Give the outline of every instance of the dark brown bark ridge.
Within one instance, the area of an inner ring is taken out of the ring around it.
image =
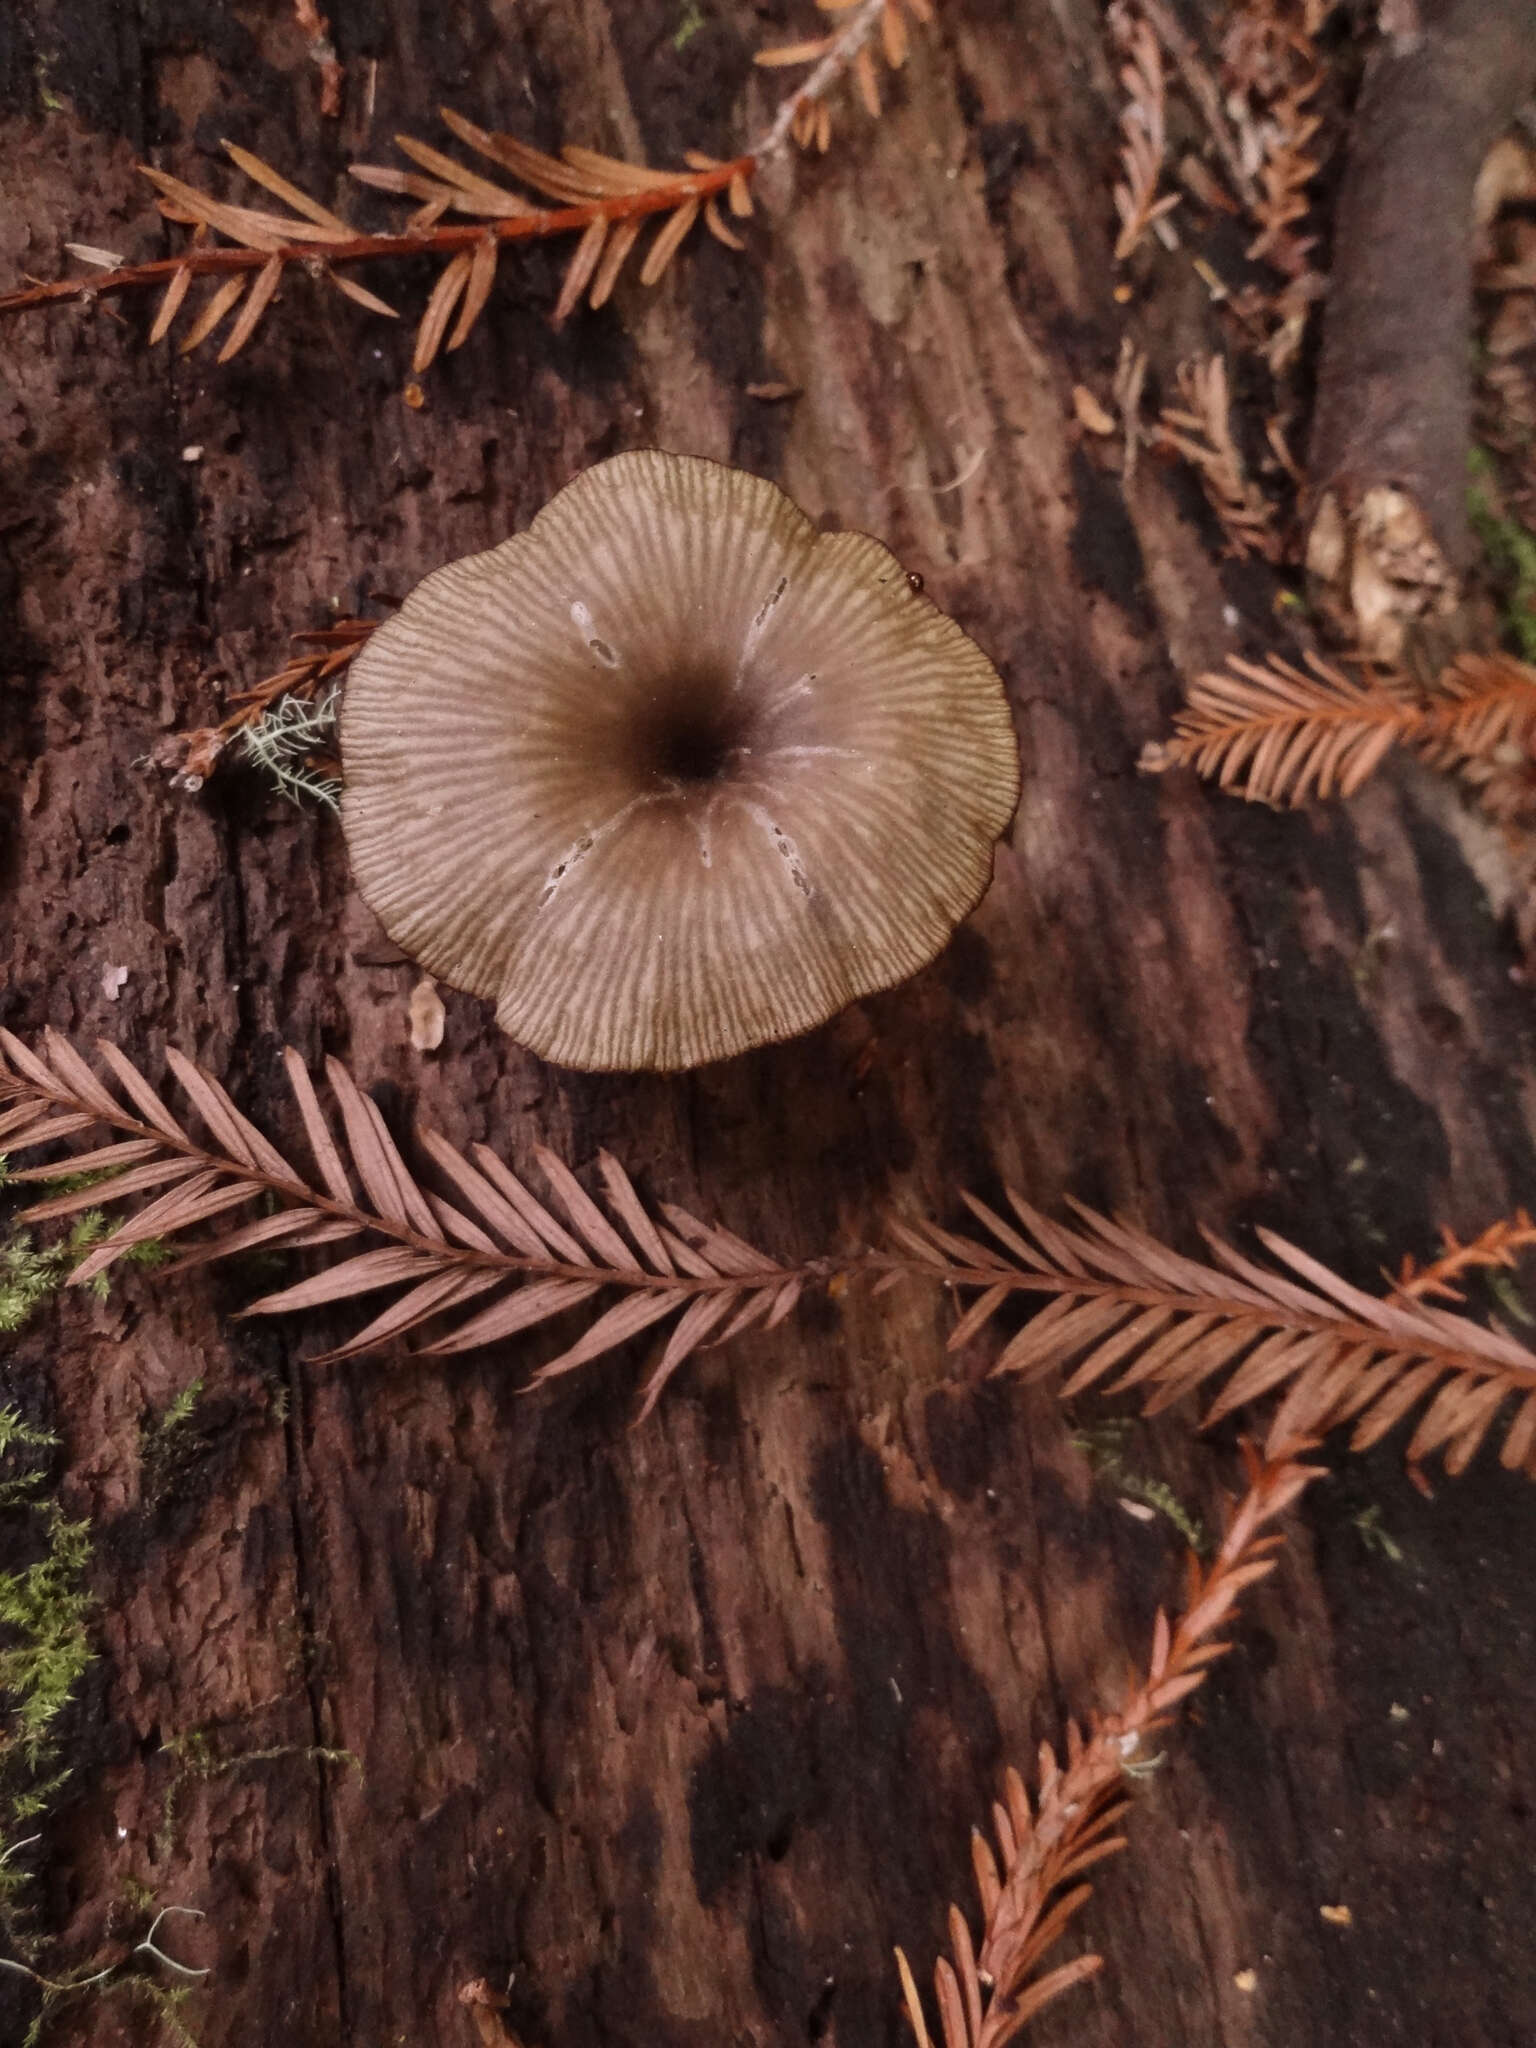
[[[147,346],[148,298],[28,315],[0,343],[0,1023],[110,1039],[155,1074],[174,1044],[219,1075],[254,1124],[294,1141],[280,1048],[343,1059],[385,1105],[535,1172],[538,1143],[585,1167],[605,1147],[659,1192],[799,1261],[894,1213],[956,1217],[955,1189],[1010,1183],[1049,1214],[1072,1189],[1183,1247],[1259,1218],[1371,1287],[1382,1262],[1530,1202],[1536,1182],[1536,1043],[1466,860],[1424,793],[1379,777],[1338,817],[1279,820],[1131,770],[1185,675],[1222,662],[1250,584],[1222,568],[1156,463],[1122,492],[1109,444],[1076,428],[1072,386],[1106,387],[1125,325],[1112,262],[1116,102],[1098,0],[954,0],[893,82],[878,127],[841,108],[834,152],[765,180],[747,255],[690,245],[657,286],[551,332],[559,253],[503,263],[481,320],[408,406],[412,336],[296,279],[231,365]],[[966,1385],[930,1289],[853,1287],[682,1371],[645,1425],[629,1427],[644,1347],[529,1398],[519,1390],[563,1340],[553,1329],[462,1360],[311,1362],[356,1321],[234,1320],[253,1291],[217,1267],[73,1297],[6,1342],[3,1392],[63,1438],[62,1505],[92,1523],[100,1626],[34,1896],[58,1977],[110,1949],[132,1896],[204,1910],[175,1953],[212,1971],[183,2013],[201,2048],[473,2048],[480,2014],[532,2048],[892,2048],[905,2041],[891,1948],[927,1975],[1001,1766],[1118,1699],[1177,1583],[1177,1539],[1096,1482],[1046,1389]],[[591,461],[639,444],[711,456],[776,479],[809,511],[880,535],[1005,675],[1025,745],[1027,788],[992,891],[933,968],[808,1037],[678,1079],[581,1077],[541,1065],[451,993],[440,1051],[412,1049],[405,965],[358,902],[335,822],[223,773],[192,796],[136,765],[166,735],[222,716],[210,676],[263,677],[288,631],[502,541]],[[1528,1801],[1536,1488],[1494,1465],[1425,1503],[1391,1448],[1316,1488],[1189,1738],[1173,1739],[1083,1925],[1107,1968],[1040,2019],[1028,2047],[1497,2048],[1536,2035]],[[690,146],[728,158],[770,113],[777,87],[749,73],[767,16],[752,0],[712,0],[680,49],[680,0],[380,0],[328,7],[348,81],[341,123],[320,125],[307,41],[288,8],[0,0],[0,252],[7,284],[60,273],[66,239],[150,252],[159,222],[136,160],[202,180],[222,134],[330,196],[349,162],[456,103],[494,130],[673,162]],[[1135,1459],[1214,1528],[1224,1466],[1181,1417],[1150,1425]],[[1158,265],[1145,300],[1171,364],[1210,345],[1207,296]],[[84,1998],[56,2021],[67,2048],[150,2048],[141,2012]],[[157,1466],[145,1442],[194,1379],[204,1390]],[[773,10],[775,36],[818,25],[800,0]],[[0,2043],[13,2048],[29,2017],[0,1994]],[[418,305],[434,266],[413,258],[399,289]]]

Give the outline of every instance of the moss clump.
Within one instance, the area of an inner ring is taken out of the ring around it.
[[[45,1491],[46,1462],[58,1439],[26,1422],[14,1406],[0,1407],[0,1530],[8,1556],[27,1560],[0,1571],[0,1925],[19,1942],[10,1911],[29,1876],[21,1856],[56,1791],[69,1775],[61,1756],[60,1720],[94,1657],[88,1627],[95,1603],[87,1585],[92,1543],[88,1522],[71,1520]],[[108,1232],[103,1212],[92,1208],[75,1217],[66,1235],[44,1246],[22,1229],[0,1245],[0,1334],[14,1334],[66,1283],[80,1261]],[[161,1240],[149,1240],[128,1249],[123,1256],[140,1265],[155,1266],[170,1254]],[[49,1184],[50,1192],[72,1192],[109,1175],[59,1175]],[[171,1423],[182,1421],[197,1393],[185,1389],[186,1411],[172,1402]],[[110,1280],[102,1273],[89,1282],[92,1293],[105,1298]],[[0,1155],[0,1185],[6,1164]]]
[[[1473,448],[1470,465],[1473,480],[1467,494],[1468,514],[1485,557],[1488,576],[1500,605],[1504,631],[1514,651],[1526,662],[1536,663],[1536,534],[1504,510],[1498,499],[1496,466],[1486,450]]]
[[[1095,1475],[1123,1499],[1143,1505],[1168,1521],[1197,1555],[1207,1555],[1211,1549],[1210,1538],[1199,1518],[1190,1511],[1166,1482],[1129,1468],[1126,1458],[1127,1446],[1136,1426],[1130,1419],[1110,1418],[1073,1435],[1072,1444],[1087,1457]]]
[[[90,1525],[70,1518],[43,1490],[45,1475],[35,1456],[57,1448],[54,1436],[28,1425],[14,1407],[0,1408],[0,1514],[15,1524],[15,1549],[30,1559],[0,1572],[0,1915],[13,1904],[28,1875],[18,1856],[38,1818],[69,1773],[61,1761],[60,1720],[94,1658],[88,1626],[96,1603],[87,1583],[91,1554]]]
[[[0,1335],[18,1331],[50,1296],[62,1288],[81,1259],[107,1234],[107,1220],[100,1210],[89,1209],[75,1218],[67,1235],[51,1244],[36,1246],[29,1231],[17,1231],[0,1249]],[[130,1263],[152,1268],[170,1256],[170,1248],[156,1238],[127,1247],[121,1256]],[[109,1290],[109,1275],[96,1274],[88,1284],[93,1296],[104,1300]]]
[[[14,1333],[26,1323],[41,1304],[64,1285],[77,1263],[105,1233],[105,1219],[100,1211],[89,1210],[75,1219],[68,1236],[53,1244],[38,1248],[27,1231],[17,1232],[0,1250],[0,1333]],[[105,1274],[90,1283],[98,1298],[105,1295]]]

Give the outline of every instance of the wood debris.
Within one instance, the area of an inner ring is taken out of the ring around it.
[[[1281,561],[1284,550],[1275,507],[1251,480],[1232,434],[1226,364],[1222,357],[1214,355],[1189,360],[1179,366],[1178,381],[1183,405],[1163,407],[1156,436],[1159,445],[1184,457],[1198,472],[1208,500],[1222,527],[1231,553],[1239,558],[1254,555],[1271,562]]]
[[[435,982],[430,976],[425,976],[413,987],[408,1003],[411,1046],[419,1052],[435,1052],[442,1046],[447,1013]]]
[[[1177,192],[1158,197],[1166,150],[1164,77],[1158,37],[1146,19],[1135,12],[1130,0],[1113,0],[1107,16],[1110,36],[1125,57],[1119,76],[1126,96],[1120,119],[1122,138],[1120,157],[1124,176],[1113,188],[1114,205],[1121,224],[1113,252],[1115,262],[1125,262],[1148,232],[1180,201]]]

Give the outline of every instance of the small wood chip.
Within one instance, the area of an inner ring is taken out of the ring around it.
[[[800,395],[801,388],[783,381],[766,381],[745,385],[745,392],[747,396],[768,402],[779,401]]]
[[[483,2048],[521,2048],[519,2041],[507,2028],[500,2016],[507,2004],[506,1998],[492,1991],[484,1979],[477,1979],[461,1987],[457,1995],[458,2003],[469,2010]]]
[[[1258,1980],[1256,1971],[1251,1968],[1245,1968],[1234,1975],[1233,1982],[1236,1989],[1245,1994],[1250,1994],[1256,1989]]]
[[[1112,436],[1116,430],[1115,420],[1087,386],[1078,383],[1073,389],[1073,406],[1077,420],[1088,432],[1102,436]]]
[[[1352,1910],[1346,1905],[1342,1904],[1324,1905],[1319,1908],[1320,1916],[1328,1924],[1341,1927],[1350,1927],[1353,1923]]]
[[[65,249],[76,258],[93,266],[105,269],[115,269],[124,267],[125,258],[115,252],[84,243],[65,242]]]
[[[425,976],[413,989],[408,1004],[411,1044],[419,1052],[435,1052],[442,1044],[445,1026],[445,1008],[434,981]]]

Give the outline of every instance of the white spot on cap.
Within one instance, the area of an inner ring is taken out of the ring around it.
[[[553,898],[568,874],[590,854],[596,842],[593,834],[585,833],[572,844],[549,871],[537,901],[539,909],[545,907]]]
[[[813,894],[813,888],[794,841],[778,822],[761,806],[754,804],[747,807],[753,818],[770,837],[777,852],[785,864],[794,887],[807,898]]]
[[[621,659],[612,645],[594,633],[592,615],[583,601],[575,600],[570,607],[573,622],[586,640],[589,649],[606,667],[617,667]]]

